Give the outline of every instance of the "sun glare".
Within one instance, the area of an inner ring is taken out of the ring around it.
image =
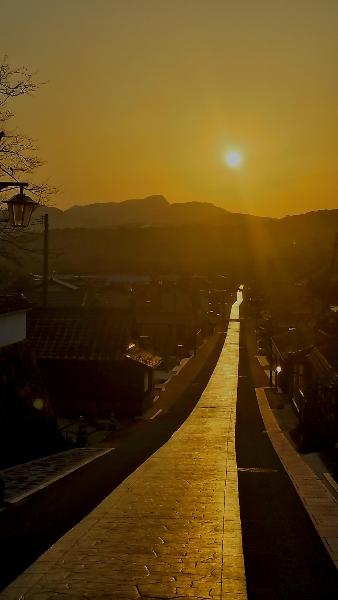
[[[235,150],[230,150],[232,151],[228,151],[225,155],[225,161],[227,165],[231,168],[238,168],[242,165],[243,161],[243,159],[242,155],[239,151]]]

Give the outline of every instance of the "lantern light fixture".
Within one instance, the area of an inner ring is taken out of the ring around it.
[[[20,191],[10,199],[2,201],[7,204],[9,221],[12,228],[23,228],[29,225],[33,211],[39,206],[39,203],[33,200],[24,193],[24,188],[29,184],[25,183],[5,182],[0,182],[0,191],[5,188],[10,187],[19,187]]]

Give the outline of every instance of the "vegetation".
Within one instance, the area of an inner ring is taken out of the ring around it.
[[[37,154],[37,146],[33,139],[16,130],[13,124],[15,118],[14,107],[18,97],[33,94],[43,84],[37,81],[35,75],[25,67],[11,67],[7,55],[0,61],[0,180],[16,183],[22,181],[30,183],[27,190],[39,203],[46,203],[51,195],[56,190],[46,182],[40,182],[34,179],[36,171],[43,163]],[[0,267],[0,285],[7,282],[10,277],[10,268],[13,268],[13,261],[18,266],[20,255],[20,251],[24,246],[24,234],[10,231],[6,223],[1,217],[0,228],[1,262]],[[8,188],[8,195],[14,194],[12,189]],[[2,192],[2,199],[6,198],[6,193]]]
[[[37,155],[37,146],[33,139],[11,128],[12,121],[14,117],[13,106],[18,96],[30,95],[36,91],[42,84],[36,81],[34,74],[30,73],[26,67],[13,67],[9,64],[7,55],[0,62],[0,174],[2,179],[6,176],[6,180],[15,182],[22,181],[23,175],[26,180],[28,175],[30,182],[35,172],[43,163]],[[29,191],[36,196],[39,202],[43,202],[55,190],[46,183],[30,183]]]

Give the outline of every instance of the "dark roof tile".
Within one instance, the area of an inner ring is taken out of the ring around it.
[[[100,361],[115,360],[122,357],[127,347],[130,333],[130,318],[126,313],[106,310],[80,308],[76,309],[45,309],[33,310],[30,314],[28,321],[27,336],[39,358],[94,360]]]
[[[284,358],[291,354],[305,350],[313,346],[313,333],[310,329],[304,328],[290,328],[286,331],[278,334],[271,337],[275,346]]]

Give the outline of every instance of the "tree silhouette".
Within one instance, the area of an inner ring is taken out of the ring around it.
[[[46,182],[32,183],[32,177],[35,172],[43,163],[36,153],[38,149],[35,140],[11,128],[11,122],[14,117],[13,106],[15,99],[20,96],[33,94],[43,83],[36,80],[34,73],[30,73],[26,67],[12,68],[8,61],[8,57],[4,56],[0,63],[0,178],[15,182],[28,179],[30,184],[28,188],[29,192],[35,195],[38,202],[45,203],[56,190]]]

